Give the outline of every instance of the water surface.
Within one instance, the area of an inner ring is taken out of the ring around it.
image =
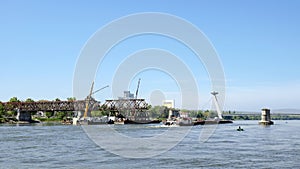
[[[43,124],[19,126],[13,125],[0,125],[0,168],[300,168],[300,121],[275,121],[275,125],[267,127],[260,126],[257,121],[236,121],[232,124],[219,125],[211,137],[204,143],[199,141],[199,135],[204,126],[195,126],[180,143],[169,151],[155,157],[138,159],[124,158],[108,152],[97,145],[89,138],[80,126],[50,125],[43,125]],[[166,129],[165,127],[155,127],[147,125],[115,125],[115,129],[125,135],[133,137],[150,137],[154,135],[163,133]],[[245,130],[242,132],[235,131],[240,126]],[[134,146],[134,142],[133,144],[127,146]]]

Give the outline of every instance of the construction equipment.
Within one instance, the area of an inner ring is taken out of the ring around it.
[[[135,99],[137,99],[138,93],[140,82],[141,79],[139,77],[139,79],[136,92]]]
[[[93,92],[92,91],[92,95],[110,86],[108,85],[106,86],[105,86]]]
[[[84,115],[84,119],[88,118],[87,117],[88,110],[89,106],[89,103],[91,99],[91,96],[96,93],[110,86],[108,85],[103,87],[93,92],[94,82],[93,82],[91,86],[90,93],[87,98],[86,101],[86,105]]]

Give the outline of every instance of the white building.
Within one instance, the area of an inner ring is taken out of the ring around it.
[[[170,109],[173,108],[175,108],[175,100],[164,100],[163,102],[163,106],[165,106]]]

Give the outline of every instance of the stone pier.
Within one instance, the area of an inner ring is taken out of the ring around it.
[[[259,124],[264,125],[273,125],[274,123],[275,122],[271,121],[271,118],[270,109],[268,109],[264,108],[263,110],[262,108],[261,115],[261,121],[259,121]]]

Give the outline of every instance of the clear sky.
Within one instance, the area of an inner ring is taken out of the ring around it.
[[[82,48],[88,39],[99,29],[111,21],[123,16],[140,12],[163,12],[178,16],[194,24],[208,37],[218,53],[223,66],[226,78],[226,91],[225,110],[234,110],[257,111],[264,107],[274,109],[291,108],[300,109],[300,9],[300,2],[296,0],[263,0],[247,0],[243,1],[235,0],[220,1],[208,0],[180,1],[176,0],[164,1],[159,0],[129,1],[91,1],[55,0],[33,1],[1,0],[0,5],[0,70],[1,74],[0,89],[0,101],[8,101],[13,95],[24,101],[29,97],[35,100],[46,99],[52,100],[56,98],[66,99],[72,95],[72,83],[76,62]],[[210,83],[204,68],[196,66],[202,65],[185,56],[193,54],[180,44],[163,37],[153,36],[134,37],[116,47],[103,61],[104,65],[99,68],[95,83],[95,89],[110,84],[115,68],[125,58],[118,58],[117,55],[127,55],[137,50],[145,48],[162,48],[179,55],[193,72],[199,85],[200,107],[209,99]],[[140,96],[150,100],[152,91],[160,90],[166,93],[165,99],[174,99],[179,102],[178,88],[169,76],[159,71],[146,71],[136,76],[129,88],[134,93],[138,78],[142,78],[140,89]],[[94,96],[99,100],[112,97],[109,90],[105,90]],[[166,45],[165,41],[173,45]]]

